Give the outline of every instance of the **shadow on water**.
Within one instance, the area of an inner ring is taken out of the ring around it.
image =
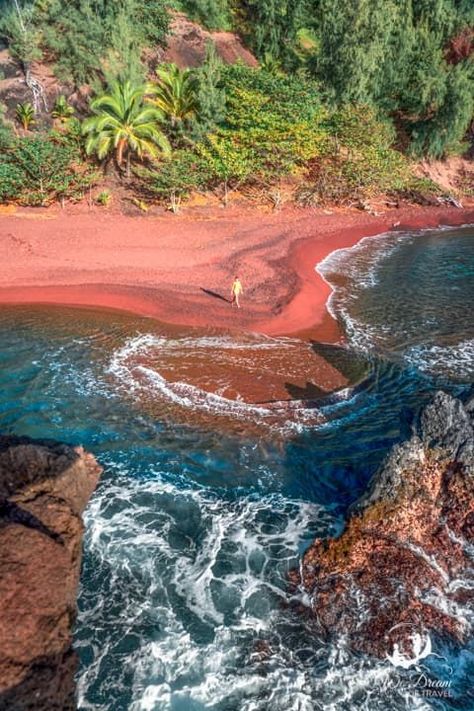
[[[338,360],[338,369],[348,377],[359,378],[364,370],[365,374],[354,387],[319,400],[315,403],[325,417],[326,424],[317,429],[304,431],[286,443],[286,459],[287,485],[292,495],[308,498],[344,516],[351,505],[364,493],[371,478],[379,468],[393,446],[411,435],[414,417],[439,388],[461,398],[470,388],[465,384],[456,384],[444,378],[431,377],[411,365],[393,362],[377,356],[363,358],[348,349],[314,343],[313,348],[334,363]],[[316,391],[311,382],[305,389],[288,384],[287,388],[291,395],[306,396]]]
[[[314,341],[311,341],[311,347],[314,353],[323,358],[344,376],[352,384],[359,382],[366,376],[369,370],[369,361],[363,354],[347,348],[336,345]]]
[[[314,383],[308,381],[304,387],[299,386],[291,383],[285,383],[285,387],[292,399],[307,401],[311,401],[308,405],[314,407],[317,405],[312,401],[323,399],[328,393]]]
[[[368,360],[361,355],[341,346],[311,341],[311,350],[341,374],[348,382],[349,387],[354,386],[368,376],[370,365]],[[298,400],[306,408],[314,408],[323,407],[328,403],[330,398],[337,397],[338,390],[329,391],[308,380],[303,387],[290,382],[285,382],[285,389],[293,400]]]

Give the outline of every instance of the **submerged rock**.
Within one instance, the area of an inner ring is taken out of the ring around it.
[[[80,570],[83,527],[81,514],[98,481],[101,470],[93,456],[77,448],[49,441],[35,441],[28,438],[0,436],[0,710],[31,711],[76,709],[74,676],[76,669],[76,655],[72,648],[72,628],[76,613],[76,599]]]
[[[470,630],[462,608],[472,603],[474,592],[474,434],[473,430],[474,398],[466,404],[440,391],[421,414],[408,441],[395,447],[379,473],[375,475],[367,494],[355,507],[343,533],[339,538],[326,540],[316,539],[304,555],[299,570],[290,574],[292,583],[309,594],[312,611],[326,634],[343,635],[352,649],[381,657],[400,651],[409,655],[414,636],[433,631],[462,641]]]

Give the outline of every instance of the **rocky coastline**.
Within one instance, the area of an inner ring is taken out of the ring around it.
[[[0,711],[66,711],[76,708],[74,678],[77,664],[76,655],[72,647],[72,630],[76,613],[76,601],[81,563],[83,526],[81,515],[99,480],[101,469],[94,458],[80,447],[74,447],[47,440],[32,440],[26,437],[0,436]]]
[[[304,555],[300,567],[289,575],[295,592],[306,594],[312,616],[325,637],[342,636],[353,650],[385,659],[396,647],[409,659],[414,634],[440,635],[462,643],[471,632],[468,620],[458,611],[472,607],[474,570],[472,551],[474,540],[474,394],[462,401],[440,391],[411,424],[411,437],[394,448],[373,480],[366,495],[353,506],[345,530],[337,539],[316,539]],[[71,644],[80,571],[83,528],[81,514],[99,480],[101,470],[94,457],[81,448],[44,440],[35,441],[25,437],[0,436],[0,711],[71,711],[76,708],[75,691],[76,655]]]
[[[393,449],[382,468],[373,478],[367,494],[354,506],[342,536],[332,539],[316,539],[304,555],[299,569],[291,571],[290,578],[294,590],[309,596],[311,611],[323,635],[343,637],[352,650],[383,658],[390,657],[396,651],[401,660],[413,658],[413,639],[439,636],[461,642],[470,634],[469,616],[462,613],[473,604],[474,563],[472,553],[474,532],[474,394],[464,402],[439,391],[412,425],[411,438]]]

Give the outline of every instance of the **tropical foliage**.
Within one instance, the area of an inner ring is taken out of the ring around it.
[[[0,153],[0,201],[6,201],[14,199],[24,205],[45,206],[56,200],[74,200],[82,198],[89,186],[97,180],[98,175],[89,165],[83,162],[77,148],[65,138],[59,142],[51,137],[35,137],[18,138],[5,150]]]
[[[125,158],[127,166],[127,176],[130,176],[131,159],[134,154],[139,158],[147,157],[154,158],[161,154],[168,154],[170,149],[168,140],[159,126],[164,117],[157,107],[145,103],[146,86],[134,86],[128,81],[116,81],[107,92],[95,98],[91,103],[92,115],[83,122],[83,132],[86,137],[85,149],[88,155],[95,154],[102,160],[114,154],[117,165],[121,169]]]
[[[21,126],[24,130],[28,130],[35,122],[35,113],[34,108],[31,103],[21,103],[17,105],[15,113],[16,119]]]
[[[196,78],[191,70],[178,68],[175,64],[160,66],[157,71],[158,84],[150,84],[149,91],[151,96],[146,100],[158,109],[170,125],[172,131],[178,130],[186,122],[190,122],[196,115],[198,104]]]
[[[56,98],[53,109],[51,113],[52,118],[59,120],[61,122],[63,122],[70,118],[74,115],[74,109],[68,102],[65,96],[61,94]]]
[[[67,84],[67,95],[85,84],[92,97],[88,113],[79,102],[74,109],[61,94],[47,119],[43,112],[36,125],[32,104],[20,104],[14,117],[24,130],[36,128],[31,140],[45,136],[43,126],[49,122],[54,127],[45,140],[51,146],[65,138],[83,166],[83,153],[93,161],[114,162],[119,172],[133,178],[134,201],[161,199],[175,209],[193,190],[214,191],[226,204],[233,191],[271,196],[285,182],[302,201],[321,204],[328,201],[356,202],[378,192],[405,194],[434,188],[413,178],[410,161],[421,156],[440,157],[465,152],[473,142],[474,96],[474,4],[465,0],[242,0],[72,0],[3,0],[0,35],[28,77],[32,62],[43,57],[53,62],[57,76]],[[212,41],[208,43],[202,66],[185,70],[172,64],[156,64],[169,32],[170,17],[177,9],[211,29],[236,30],[259,59],[260,68],[223,64]],[[3,192],[10,200],[15,186],[24,201],[23,183],[10,159],[20,144],[0,115],[0,144],[11,157],[2,163]]]

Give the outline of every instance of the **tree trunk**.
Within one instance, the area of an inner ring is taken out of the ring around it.
[[[116,153],[116,157],[117,165],[121,168],[123,161],[123,155],[126,141],[125,139],[121,139],[117,145]]]
[[[130,150],[127,151],[126,166],[126,177],[129,179],[131,176],[131,154]]]

